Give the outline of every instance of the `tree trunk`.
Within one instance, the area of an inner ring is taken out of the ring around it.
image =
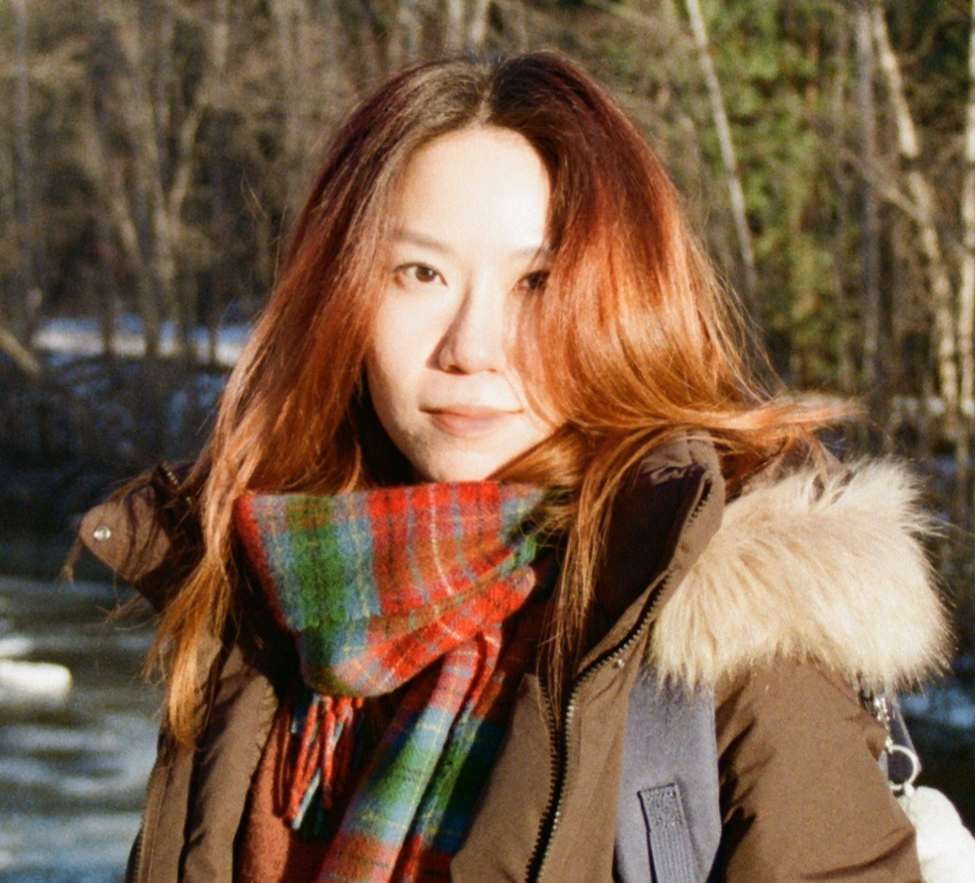
[[[173,355],[184,360],[191,358],[189,336],[192,329],[185,296],[186,288],[178,262],[179,238],[179,209],[174,213],[174,203],[182,206],[184,195],[178,194],[183,178],[189,177],[188,163],[182,161],[188,152],[184,141],[196,102],[192,103],[188,113],[180,120],[174,98],[174,80],[179,77],[173,64],[176,47],[176,15],[174,7],[180,0],[154,0],[151,24],[142,26],[147,54],[141,60],[141,68],[146,71],[145,86],[156,141],[155,158],[150,170],[153,210],[153,258],[160,301],[173,324],[171,343]]]
[[[468,29],[467,48],[477,51],[484,49],[488,29],[490,0],[473,0],[471,17]],[[521,15],[525,14],[521,5],[517,9],[517,14]]]
[[[879,208],[877,194],[870,182],[864,181],[862,185],[862,222],[861,226],[863,343],[862,348],[862,383],[868,394],[870,416],[874,425],[879,425],[882,415],[881,364],[881,276]],[[859,0],[856,13],[857,99],[858,108],[860,153],[870,169],[877,165],[876,107],[874,90],[875,72],[875,53],[873,48],[870,0]]]
[[[306,185],[305,173],[306,167],[305,119],[308,103],[315,91],[308,74],[312,54],[308,39],[309,22],[308,10],[304,0],[275,0],[270,5],[274,24],[280,73],[283,85],[283,150],[285,157],[284,167],[286,171],[287,203],[290,208],[296,205]]]
[[[837,346],[838,383],[841,393],[850,394],[856,389],[855,376],[856,372],[853,356],[854,337],[851,325],[852,318],[847,292],[847,280],[845,271],[848,261],[848,252],[846,238],[846,208],[850,201],[850,182],[843,165],[844,141],[846,129],[845,114],[846,102],[845,85],[850,39],[847,16],[837,16],[835,24],[836,54],[836,71],[832,85],[832,113],[831,128],[834,184],[838,203],[838,217],[833,236],[833,269],[838,321]]]
[[[395,0],[396,12],[396,27],[392,36],[390,60],[392,68],[396,70],[407,66],[417,60],[421,44],[421,21],[418,0]]]
[[[35,377],[39,376],[41,372],[40,365],[34,354],[21,343],[4,325],[0,323],[0,351],[6,352],[18,367],[30,376]]]
[[[943,253],[935,221],[935,198],[932,187],[920,168],[921,150],[914,122],[910,112],[899,63],[891,44],[883,11],[877,0],[872,0],[871,17],[873,35],[895,122],[898,149],[906,167],[906,182],[914,205],[913,217],[916,224],[918,245],[925,262],[925,270],[932,308],[940,393],[947,412],[947,432],[955,444],[960,430],[960,384],[957,363],[957,322],[954,314],[953,291],[949,272]]]
[[[743,300],[750,311],[755,311],[756,281],[756,269],[745,205],[745,200],[729,124],[721,89],[712,61],[708,39],[698,0],[685,0],[700,64],[708,91],[711,109],[720,145],[743,267]]]
[[[17,225],[18,262],[15,277],[15,287],[9,313],[13,329],[5,329],[27,343],[22,345],[30,350],[30,340],[28,314],[28,298],[37,286],[35,254],[36,250],[35,216],[36,212],[36,192],[34,158],[31,140],[30,78],[29,65],[28,12],[26,0],[13,0],[16,34],[16,81],[14,123],[15,153],[15,198]]]
[[[961,406],[963,410],[955,446],[955,456],[957,473],[958,511],[961,515],[970,507],[969,530],[973,531],[973,497],[969,495],[974,486],[972,457],[974,440],[974,383],[975,361],[974,355],[975,291],[975,110],[973,86],[975,68],[974,33],[972,29],[970,44],[970,63],[971,91],[967,105],[964,139],[964,169],[961,208],[962,243],[957,331],[961,373]]]
[[[465,22],[465,0],[445,0],[444,15],[444,51],[448,54],[456,54],[463,49],[466,41]]]
[[[974,358],[975,242],[975,110],[973,84],[975,63],[974,48],[974,34],[972,30],[970,46],[971,93],[967,102],[964,138],[963,164],[964,170],[960,212],[962,232],[958,333],[961,364],[961,397],[963,406],[971,408],[970,413],[973,418],[975,362]]]
[[[225,156],[223,150],[211,148],[209,162],[209,175],[212,194],[211,207],[211,239],[215,252],[210,269],[210,284],[204,311],[207,328],[207,362],[212,368],[217,366],[217,349],[222,312],[229,300],[227,287],[228,253],[230,245],[229,224],[225,218],[225,189],[226,185]],[[228,0],[217,0],[216,18],[212,34],[212,50],[215,82],[219,92],[224,92],[229,38]],[[229,135],[229,128],[225,108],[220,106],[211,123],[211,143],[216,147],[225,143]]]
[[[158,237],[162,225],[159,217],[162,185],[159,179],[162,144],[156,118],[162,111],[154,101],[160,90],[155,85],[157,71],[153,69],[138,9],[117,0],[103,9],[113,28],[113,35],[126,63],[118,78],[120,107],[132,150],[132,183],[128,188],[123,184],[120,174],[113,168],[118,183],[108,195],[112,217],[120,224],[119,233],[135,265],[137,276],[137,305],[143,325],[145,358],[154,362],[160,355],[161,332],[166,302],[169,296],[163,276],[168,275],[169,262]],[[112,163],[105,148],[106,138],[99,138],[103,168]]]
[[[124,182],[108,156],[107,140],[99,135],[97,123],[87,139],[101,173],[95,175],[125,249],[138,274],[137,303],[143,323],[146,359],[153,361],[160,355],[162,324],[167,316],[176,320],[182,332],[176,343],[185,345],[193,306],[179,289],[183,212],[192,184],[195,155],[194,151],[213,87],[214,40],[203,41],[203,73],[190,92],[184,82],[173,82],[182,76],[172,57],[177,48],[175,0],[161,0],[151,16],[141,17],[139,9],[121,0],[110,0],[100,8],[126,63],[115,77],[116,95],[132,158],[130,182]],[[109,188],[102,184],[106,171],[117,182]]]

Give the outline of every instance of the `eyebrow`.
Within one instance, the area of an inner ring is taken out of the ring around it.
[[[450,246],[435,238],[420,232],[407,229],[399,229],[395,233],[393,238],[395,242],[414,245],[432,250],[447,256],[454,256],[454,251]],[[539,245],[532,245],[516,249],[511,252],[512,257],[529,259],[538,257],[545,258],[552,257],[552,249],[544,243]]]

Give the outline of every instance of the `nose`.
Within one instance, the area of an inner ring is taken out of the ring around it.
[[[508,331],[507,298],[505,292],[495,291],[493,286],[473,285],[465,291],[446,331],[440,342],[437,358],[438,365],[442,370],[454,373],[476,373],[484,371],[502,371],[506,368]]]

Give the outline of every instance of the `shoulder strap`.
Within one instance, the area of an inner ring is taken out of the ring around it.
[[[615,848],[615,879],[627,883],[707,883],[720,845],[721,826],[714,698],[712,690],[692,692],[669,686],[660,686],[648,672],[640,673],[630,694],[619,790]]]

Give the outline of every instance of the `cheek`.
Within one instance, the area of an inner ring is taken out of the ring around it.
[[[408,394],[415,395],[422,380],[422,375],[441,334],[442,318],[432,308],[429,298],[405,298],[400,292],[387,293],[382,299],[373,320],[366,366],[368,382],[372,391],[398,400]]]
[[[423,361],[420,348],[410,343],[416,339],[402,324],[381,313],[374,326],[366,361],[366,379],[372,402],[379,418],[388,432],[393,435],[394,428],[390,423],[399,415],[409,414],[416,408],[418,377]]]
[[[399,409],[402,400],[406,394],[402,387],[403,374],[396,370],[397,361],[390,358],[390,352],[379,354],[371,352],[366,362],[366,379],[372,402],[382,422],[386,422],[385,416]]]
[[[398,344],[397,324],[385,309],[381,307],[374,319],[370,337],[366,365],[368,379],[372,387],[386,384],[386,378],[396,375],[396,368],[402,357]]]

